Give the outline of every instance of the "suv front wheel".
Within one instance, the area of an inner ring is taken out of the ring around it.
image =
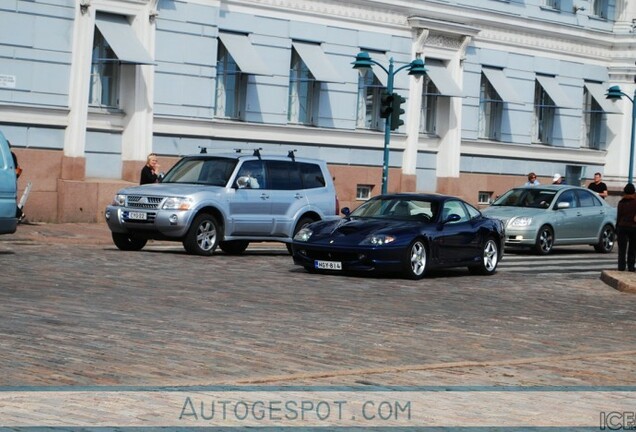
[[[186,251],[190,254],[208,256],[213,254],[219,242],[220,234],[220,230],[219,225],[215,217],[209,214],[201,214],[195,218],[183,241],[183,245]]]

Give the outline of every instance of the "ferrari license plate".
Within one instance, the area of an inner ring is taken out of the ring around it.
[[[342,264],[341,262],[333,261],[326,261],[316,260],[314,264],[316,269],[327,270],[342,270]]]
[[[143,212],[129,212],[128,215],[128,219],[135,220],[147,220],[147,213]]]

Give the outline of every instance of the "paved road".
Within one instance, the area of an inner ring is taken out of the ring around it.
[[[112,246],[4,244],[0,244],[2,267],[0,299],[0,385],[128,384],[167,385],[266,383],[339,383],[370,382],[388,384],[515,384],[544,383],[615,384],[633,382],[634,362],[624,352],[636,352],[636,323],[633,318],[636,296],[620,293],[599,281],[599,272],[585,262],[607,260],[598,265],[612,267],[612,255],[595,255],[585,250],[560,252],[549,258],[509,253],[495,277],[477,277],[462,269],[438,272],[419,282],[391,278],[309,274],[294,265],[281,247],[250,248],[245,256],[235,257],[220,254],[207,258],[186,255],[178,245],[156,244],[139,253],[118,251]],[[543,375],[546,364],[551,364],[549,375]]]

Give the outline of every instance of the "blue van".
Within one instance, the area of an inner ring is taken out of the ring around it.
[[[8,142],[4,135],[0,131],[0,234],[10,234],[16,231],[18,220],[16,216],[17,202],[17,186],[16,171]]]

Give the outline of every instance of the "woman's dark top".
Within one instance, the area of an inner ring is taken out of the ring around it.
[[[147,165],[146,165],[142,168],[141,172],[140,181],[140,185],[152,183],[157,183],[158,181],[158,175],[153,173],[151,168]]]

